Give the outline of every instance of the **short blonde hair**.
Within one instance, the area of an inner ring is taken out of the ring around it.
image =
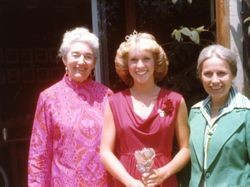
[[[166,75],[168,70],[168,66],[169,62],[165,52],[162,47],[158,44],[153,35],[148,33],[142,32],[144,33],[137,33],[133,32],[135,33],[125,37],[126,41],[122,42],[117,50],[117,52],[115,58],[115,64],[116,72],[123,82],[129,86],[133,86],[133,80],[128,70],[128,60],[129,52],[139,45],[141,40],[148,40],[148,46],[142,46],[148,51],[152,52],[154,58],[155,64],[155,68],[154,77],[156,82],[157,82],[163,79]]]

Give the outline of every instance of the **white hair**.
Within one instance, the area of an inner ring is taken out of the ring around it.
[[[96,35],[90,32],[87,28],[83,27],[77,27],[73,29],[65,32],[64,36],[63,34],[63,39],[60,47],[58,52],[58,56],[60,57],[64,57],[68,52],[72,44],[78,42],[87,43],[93,50],[95,57],[97,57],[97,53],[99,48],[99,40]]]

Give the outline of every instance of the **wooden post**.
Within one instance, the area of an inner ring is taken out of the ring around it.
[[[216,41],[217,43],[230,48],[230,32],[229,15],[229,0],[215,0],[216,12]]]

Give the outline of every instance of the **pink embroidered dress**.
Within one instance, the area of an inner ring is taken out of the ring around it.
[[[30,145],[28,165],[28,186],[59,187],[71,187],[86,186],[97,187],[108,186],[107,174],[103,166],[100,161],[99,152],[100,139],[103,122],[103,114],[108,95],[113,92],[103,85],[90,79],[86,80],[84,83],[78,84],[69,80],[66,75],[62,80],[40,93],[38,101],[34,120]]]
[[[137,179],[141,180],[141,175],[136,167],[136,162],[134,152],[143,148],[152,148],[155,150],[156,154],[154,161],[153,168],[161,167],[171,161],[174,155],[173,145],[176,120],[176,114],[178,110],[182,96],[175,92],[164,89],[161,89],[156,102],[151,113],[145,121],[137,115],[134,111],[130,92],[127,88],[127,90],[114,94],[109,98],[109,102],[113,115],[117,133],[116,138],[115,153],[123,165],[130,175]],[[178,187],[177,177],[174,174],[164,181],[161,187]],[[124,186],[119,181],[115,181],[115,187]]]

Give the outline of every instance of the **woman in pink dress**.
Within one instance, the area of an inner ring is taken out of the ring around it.
[[[166,75],[168,68],[168,60],[164,51],[151,34],[147,33],[135,33],[125,38],[127,40],[121,44],[117,51],[115,60],[116,70],[121,79],[129,86],[129,88],[115,94],[109,98],[109,104],[106,109],[104,115],[104,127],[101,142],[101,159],[107,169],[113,176],[115,180],[115,186],[141,187],[146,186],[153,186],[176,187],[179,185],[175,174],[183,168],[188,162],[190,157],[188,141],[189,136],[189,132],[187,124],[187,108],[184,99],[180,94],[170,90],[159,87],[156,83]],[[174,138],[176,138],[179,148],[176,154],[173,148]],[[135,153],[142,150],[139,155],[139,160],[136,159]]]
[[[73,187],[83,186],[100,187],[108,186],[108,176],[100,160],[99,152],[101,131],[102,131],[104,106],[107,101],[107,96],[112,93],[111,89],[91,79],[91,73],[95,66],[99,44],[98,38],[86,28],[78,27],[65,33],[59,50],[59,54],[66,68],[66,73],[60,81],[41,92],[38,101],[33,126],[29,152],[28,169],[28,186],[41,187]]]

